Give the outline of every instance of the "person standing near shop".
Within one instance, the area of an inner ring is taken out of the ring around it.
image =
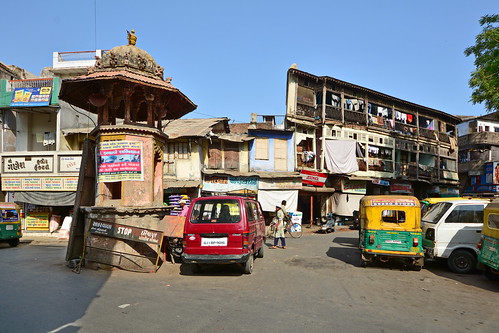
[[[187,216],[188,210],[189,210],[189,206],[187,205],[185,200],[181,199],[179,203],[180,204],[180,208],[182,209],[180,214],[178,215],[181,216]]]
[[[286,248],[285,234],[284,215],[284,214],[280,206],[276,206],[276,222],[274,234],[274,245],[270,248],[275,249],[278,247],[278,244],[280,238],[282,250]]]

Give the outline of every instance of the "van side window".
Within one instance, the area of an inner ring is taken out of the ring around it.
[[[499,229],[499,214],[489,214],[488,217],[488,227],[492,229]]]
[[[254,222],[255,220],[255,213],[253,205],[251,202],[246,202],[246,207],[248,219],[248,221]]]
[[[483,213],[484,205],[464,205],[462,206],[458,206],[454,208],[454,209],[445,220],[445,223],[480,223],[483,219]]]
[[[383,210],[382,213],[382,220],[383,222],[394,223],[405,223],[406,219],[404,211],[396,210]]]

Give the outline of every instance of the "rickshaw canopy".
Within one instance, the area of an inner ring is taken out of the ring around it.
[[[482,232],[482,234],[495,238],[499,239],[499,199],[496,199],[487,205],[484,209],[484,222]]]
[[[372,196],[364,196],[360,202],[360,227],[364,229],[394,230],[421,231],[421,216],[420,203],[417,197],[400,195],[374,195]]]

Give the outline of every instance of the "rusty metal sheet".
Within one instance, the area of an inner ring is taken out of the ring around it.
[[[183,236],[184,225],[185,221],[185,217],[177,216],[165,216],[162,221],[163,231],[164,236],[167,237],[178,238],[182,238]]]

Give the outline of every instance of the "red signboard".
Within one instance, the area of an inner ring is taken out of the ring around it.
[[[318,186],[323,186],[327,178],[327,174],[306,170],[301,170],[300,175],[301,173],[302,179],[302,183],[304,184]]]

